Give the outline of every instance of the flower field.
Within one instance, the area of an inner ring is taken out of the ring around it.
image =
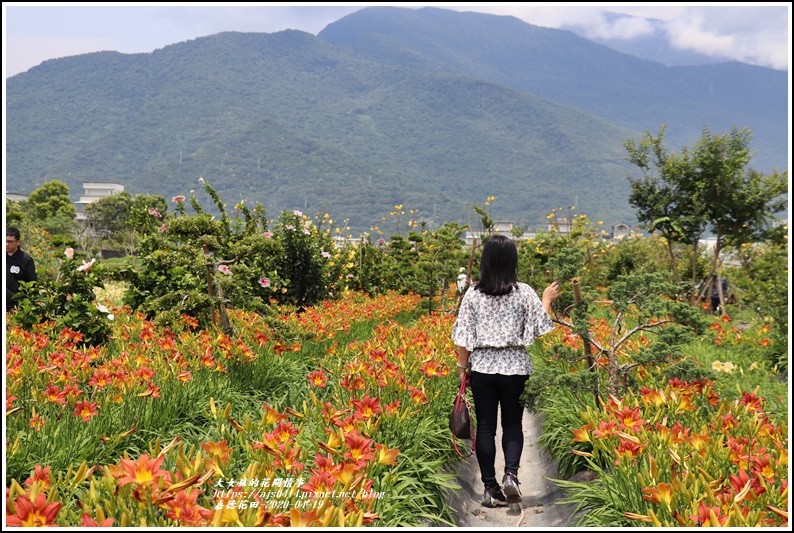
[[[705,336],[683,350],[689,357],[714,372],[715,379],[663,380],[652,369],[640,372],[636,382],[622,397],[609,397],[602,410],[580,405],[569,391],[559,391],[543,411],[547,414],[542,441],[548,447],[558,446],[559,453],[575,454],[597,477],[589,482],[554,480],[567,493],[564,502],[577,505],[581,514],[575,525],[587,527],[703,527],[788,527],[789,465],[787,397],[764,398],[760,393],[763,371],[757,351],[767,347],[769,327],[762,324],[740,330],[728,315],[714,319]],[[566,328],[559,328],[551,334],[557,343],[580,347],[581,341]],[[601,318],[591,323],[595,339],[604,339],[612,333]],[[638,346],[651,341],[640,336]],[[546,364],[560,364],[547,359]],[[714,357],[729,358],[724,362]]]
[[[7,331],[6,525],[13,526],[380,526],[455,525],[444,492],[457,486],[445,466],[456,459],[446,425],[455,386],[455,349],[449,338],[454,316],[418,313],[419,296],[390,293],[375,298],[348,292],[344,297],[296,312],[290,307],[279,308],[277,331],[257,313],[229,309],[234,335],[201,329],[188,315],[170,328],[160,327],[140,314],[106,302],[113,317],[108,343],[85,347],[78,332],[43,323],[29,331],[13,326]],[[623,397],[610,397],[602,410],[580,405],[566,388],[555,390],[544,409],[546,420],[541,445],[573,455],[598,476],[591,482],[556,481],[583,513],[579,526],[788,526],[788,435],[784,397],[765,398],[758,388],[746,388],[762,374],[757,351],[766,348],[767,325],[739,329],[725,316],[714,320],[706,335],[685,349],[686,354],[718,379],[661,379],[650,366],[637,374],[637,383]],[[541,344],[581,349],[581,339],[560,325]],[[591,319],[592,340],[603,344],[612,333],[604,318]],[[548,357],[537,343],[531,351],[537,367],[568,364]],[[623,344],[624,352],[640,351],[653,341],[642,334]]]
[[[187,316],[174,329],[164,329],[125,308],[114,308],[110,342],[99,347],[81,347],[79,333],[70,330],[56,331],[47,322],[30,331],[10,327],[7,338],[7,465],[6,484],[7,526],[113,526],[326,526],[452,524],[441,493],[454,479],[442,467],[453,458],[446,427],[447,408],[456,390],[449,374],[455,359],[449,333],[451,317],[417,315],[417,297],[391,294],[376,298],[352,295],[297,313],[284,313],[278,335],[257,314],[230,311],[236,337],[198,329],[195,321]]]

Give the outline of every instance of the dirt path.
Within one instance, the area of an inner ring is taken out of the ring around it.
[[[547,478],[557,478],[557,462],[551,459],[537,444],[541,431],[541,419],[525,410],[523,422],[524,436],[524,446],[518,476],[522,495],[521,510],[515,510],[508,507],[492,509],[481,506],[480,502],[485,488],[480,479],[479,469],[475,454],[457,465],[458,481],[462,489],[450,494],[450,502],[456,514],[457,526],[482,528],[501,527],[511,528],[524,527],[536,528],[557,527],[570,527],[573,523],[573,505],[563,505],[553,503],[564,494]],[[499,480],[504,470],[504,460],[501,450],[501,432],[497,431],[497,449],[496,472]]]

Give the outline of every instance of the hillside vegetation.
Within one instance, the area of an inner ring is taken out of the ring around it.
[[[770,141],[768,121],[786,128],[785,113],[779,110],[777,72],[758,68],[749,77],[743,65],[713,68],[737,87],[731,95],[718,90],[709,102],[682,90],[705,71],[698,67],[676,82],[671,69],[625,56],[563,32],[539,29],[510,18],[432,10],[365,9],[328,27],[317,37],[296,30],[277,33],[224,33],[175,44],[148,54],[95,53],[49,61],[7,80],[7,191],[28,193],[51,179],[65,182],[76,201],[85,181],[116,181],[132,194],[185,195],[205,176],[228,201],[261,202],[272,216],[284,210],[327,213],[340,222],[346,219],[353,233],[367,231],[398,204],[419,212],[417,217],[435,227],[446,221],[468,222],[472,206],[491,194],[499,198],[494,216],[540,230],[552,208],[572,206],[609,226],[635,220],[626,200],[629,192],[622,141],[670,122],[667,139],[696,138],[704,125],[718,132],[723,125],[750,126],[760,149],[756,163],[785,165],[785,128]],[[350,42],[331,42],[342,33]],[[640,120],[638,110],[654,111]]]

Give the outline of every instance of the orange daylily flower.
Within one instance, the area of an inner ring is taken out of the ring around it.
[[[622,410],[614,413],[620,425],[620,429],[625,430],[638,429],[648,422],[640,417],[640,408],[636,407],[631,409],[627,406],[624,406]]]
[[[356,429],[356,420],[353,416],[349,416],[342,420],[334,420],[333,424],[341,428],[345,433],[350,432]]]
[[[302,511],[292,508],[289,513],[289,527],[310,527],[323,525],[319,517],[319,509],[313,509],[310,511]]]
[[[271,407],[267,404],[263,402],[262,406],[265,410],[265,419],[264,421],[265,425],[270,425],[275,423],[289,418],[288,414],[282,414],[277,410]]]
[[[620,444],[618,446],[615,450],[615,453],[622,458],[628,460],[636,458],[642,450],[642,446],[637,443],[627,439],[621,438]],[[618,460],[616,460],[614,464],[618,464]]]
[[[36,464],[34,473],[25,482],[25,486],[30,487],[36,482],[41,482],[43,489],[49,488],[51,483],[50,476],[50,471],[51,467],[47,466],[43,468],[40,464]]]
[[[385,445],[378,443],[374,444],[376,450],[378,454],[377,462],[380,464],[389,465],[395,465],[397,464],[395,460],[400,452],[398,449],[390,449]]]
[[[577,429],[572,430],[574,436],[572,440],[574,442],[591,442],[590,433],[592,426],[591,424],[587,424]]]
[[[76,404],[75,405],[74,415],[81,417],[82,421],[87,422],[94,416],[98,416],[98,406],[96,402],[83,401]]]
[[[354,417],[357,418],[364,418],[362,419],[367,420],[375,415],[382,412],[382,409],[379,405],[379,397],[372,398],[368,395],[360,400],[352,400],[351,402],[355,408]]]
[[[285,443],[289,441],[299,432],[298,428],[293,427],[291,422],[280,422],[272,432],[272,436],[281,444]]]
[[[665,506],[670,507],[672,500],[672,485],[669,483],[659,483],[654,487],[643,488],[642,491],[647,494],[643,495],[643,499],[650,502],[659,504],[663,503]]]
[[[742,398],[739,402],[740,405],[745,405],[749,412],[763,412],[762,404],[764,403],[764,399],[757,396],[753,393],[747,392],[742,393]]]
[[[225,438],[224,440],[217,442],[200,443],[201,448],[209,455],[217,458],[221,465],[223,465],[228,461],[233,449],[227,446],[228,442]]]
[[[32,415],[29,423],[30,427],[36,431],[39,432],[46,423],[46,421],[41,415],[37,413],[35,407],[34,407],[32,411]]]
[[[66,404],[66,393],[60,389],[55,385],[49,385],[44,392],[45,396],[47,402],[55,403]]]
[[[324,470],[316,470],[312,469],[313,474],[309,480],[309,482],[300,487],[301,491],[314,495],[319,498],[319,494],[331,493],[336,482],[336,479],[330,471]]]
[[[196,505],[196,499],[200,495],[201,491],[192,488],[189,494],[183,490],[179,491],[174,498],[165,504],[168,509],[166,517],[180,522],[180,525],[189,526],[202,526],[206,525],[206,521],[212,516],[212,511]]]
[[[307,377],[310,382],[311,386],[316,386],[324,389],[329,378],[325,374],[323,369],[317,370],[307,375]]]
[[[643,386],[640,390],[642,400],[645,405],[653,405],[658,407],[666,403],[667,399],[663,391],[656,389],[649,389]]]
[[[344,454],[344,457],[350,458],[358,465],[366,464],[366,462],[375,458],[371,451],[371,447],[372,439],[367,438],[359,435],[355,430],[345,435],[345,444],[348,449]]]
[[[598,429],[593,430],[592,436],[597,439],[606,438],[616,434],[617,430],[617,425],[615,421],[610,421],[600,420]]]
[[[426,361],[420,368],[420,372],[421,372],[429,377],[445,376],[449,374],[449,368],[434,361]]]
[[[35,527],[52,526],[56,525],[55,520],[62,506],[61,502],[46,503],[46,495],[41,493],[32,501],[24,495],[20,495],[14,503],[16,514],[6,517],[6,526]]]
[[[409,385],[408,390],[411,396],[412,401],[421,405],[426,404],[426,397],[425,392],[414,387]]]
[[[165,457],[164,455],[150,460],[147,454],[143,454],[135,461],[125,459],[121,459],[120,464],[122,472],[119,475],[121,476],[118,482],[118,486],[122,486],[129,483],[135,483],[139,485],[145,485],[152,484],[159,478],[164,478],[170,482],[170,472],[159,468]]]
[[[401,403],[400,400],[394,400],[396,401],[390,403],[385,406],[385,410],[387,414],[394,414],[398,412]]]
[[[690,515],[690,519],[694,521],[698,527],[718,527],[723,525],[730,518],[726,515],[722,514],[721,508],[718,506],[709,507],[705,502],[701,501],[699,505],[698,514],[694,514]]]

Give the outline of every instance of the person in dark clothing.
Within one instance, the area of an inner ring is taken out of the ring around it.
[[[6,250],[7,254],[6,261],[7,265],[6,270],[6,312],[12,311],[16,306],[18,302],[13,298],[19,292],[20,282],[26,282],[37,281],[37,275],[34,261],[29,254],[20,249],[20,233],[18,229],[14,227],[9,227],[6,231]]]
[[[721,311],[720,306],[720,296],[719,291],[721,287],[723,302],[727,297],[728,284],[727,279],[714,276],[712,281],[711,296],[711,304],[712,312],[715,313]]]

